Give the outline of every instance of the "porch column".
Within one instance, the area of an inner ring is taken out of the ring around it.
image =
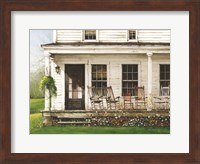
[[[152,91],[152,57],[153,53],[151,52],[147,52],[148,60],[148,96],[151,95]]]
[[[45,75],[48,76],[50,75],[50,54],[48,52],[44,52],[45,58]],[[45,110],[49,110],[49,100],[50,102],[49,97],[49,93],[47,89],[45,89]]]

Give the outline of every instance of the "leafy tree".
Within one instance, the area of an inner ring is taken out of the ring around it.
[[[33,72],[30,73],[30,98],[43,98],[44,96],[44,94],[39,88],[41,78],[43,77],[45,73],[44,72],[44,66],[42,65]]]

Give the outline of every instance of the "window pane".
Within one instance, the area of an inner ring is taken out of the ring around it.
[[[166,73],[166,79],[169,80],[170,78],[170,73]]]
[[[170,65],[166,65],[166,72],[170,72]]]
[[[123,82],[122,87],[124,88],[128,87],[128,86],[127,82]]]
[[[106,80],[107,78],[107,73],[103,73],[103,78],[101,79]]]
[[[85,30],[85,40],[96,40],[96,30]]]
[[[165,78],[164,73],[160,73],[160,80],[164,80]]]
[[[164,65],[160,65],[160,72],[164,72],[165,68],[164,69]]]
[[[128,80],[132,80],[132,73],[128,73]]]
[[[138,73],[133,73],[133,80],[138,80]]]
[[[102,82],[102,87],[107,87],[107,82]]]
[[[127,72],[127,65],[122,65],[122,72]]]
[[[136,31],[134,30],[129,30],[129,39],[131,40],[132,39],[136,39]]]
[[[132,83],[130,81],[128,84],[128,88],[132,88]]]
[[[92,80],[96,80],[96,73],[92,73]]]
[[[127,80],[127,73],[123,73],[123,78],[122,76],[123,80]]]
[[[106,65],[104,65],[102,66],[103,70],[102,70],[105,74],[106,72]]]
[[[92,68],[92,72],[96,72],[96,65],[93,65]]]
[[[133,65],[133,72],[138,72],[138,65]]]
[[[138,85],[138,81],[134,81],[136,82],[133,82],[133,87],[137,87]]]
[[[122,94],[123,96],[127,94],[127,90],[126,89],[122,89]]]
[[[132,72],[132,65],[128,65],[128,72]]]
[[[101,73],[98,72],[97,75],[97,80],[101,80]]]

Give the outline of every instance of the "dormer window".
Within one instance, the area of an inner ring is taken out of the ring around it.
[[[135,41],[136,39],[136,30],[128,30],[128,40],[131,41]]]
[[[85,30],[84,33],[84,40],[89,41],[95,41],[96,39],[96,30]]]

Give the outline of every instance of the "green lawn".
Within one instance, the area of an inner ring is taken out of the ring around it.
[[[42,124],[43,120],[41,112],[40,114],[39,112],[44,109],[44,99],[31,99],[30,102],[30,114],[31,112],[30,119],[30,133],[33,134],[169,134],[170,132],[170,128],[168,127],[95,127],[77,126],[62,126],[56,125],[58,126],[52,126],[44,127]]]
[[[38,113],[42,110],[44,109],[44,99],[42,98],[40,99],[30,99],[30,111],[31,115],[33,113]]]

